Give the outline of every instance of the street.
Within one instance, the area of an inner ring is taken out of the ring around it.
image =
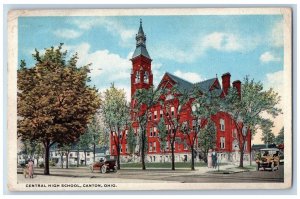
[[[222,182],[231,183],[243,182],[245,183],[284,182],[284,170],[283,165],[280,165],[279,170],[274,172],[266,170],[267,171],[254,171],[254,170],[243,172],[238,171],[232,172],[224,172],[227,174],[224,174],[215,170],[202,167],[198,168],[194,171],[187,169],[178,169],[174,171],[167,169],[148,169],[144,171],[140,169],[122,169],[115,173],[114,172],[102,174],[98,172],[92,172],[86,167],[65,169],[55,168],[50,169],[51,176],[45,176],[42,169],[36,169],[34,179],[26,178],[21,174],[22,170],[18,169],[18,183],[23,183],[83,183],[87,182],[94,183],[98,182],[103,183],[116,183],[131,182],[138,183],[142,182],[153,183],[166,183],[170,182],[187,183],[218,183]]]

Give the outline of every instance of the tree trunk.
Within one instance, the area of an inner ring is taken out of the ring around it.
[[[142,170],[146,170],[145,159],[145,134],[142,138],[142,147],[141,152],[142,166]]]
[[[85,159],[85,167],[86,165],[86,151],[84,151]]]
[[[44,175],[50,175],[49,167],[49,163],[50,149],[50,141],[46,141],[46,143],[44,143],[45,152],[44,155]]]
[[[39,167],[39,155],[36,160],[37,160],[37,167]]]
[[[194,148],[192,145],[191,150],[191,170],[195,170],[194,157]]]
[[[95,162],[95,158],[96,150],[96,144],[94,142],[93,147],[93,162]]]
[[[240,152],[240,162],[239,167],[243,167],[243,161],[244,151],[243,148]]]
[[[69,152],[66,152],[66,169],[70,168],[69,167]]]
[[[61,168],[63,168],[63,152],[61,155]]]
[[[171,146],[171,152],[172,152],[171,156],[172,158],[171,157],[172,165],[172,170],[175,170],[175,161],[174,148],[174,144],[172,141]]]
[[[79,149],[77,149],[77,167],[79,167],[79,157],[80,159],[79,154]]]
[[[120,170],[120,147],[118,142],[117,149],[117,169]]]

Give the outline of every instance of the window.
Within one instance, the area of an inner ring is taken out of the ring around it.
[[[157,136],[156,135],[157,128],[155,126],[153,132],[153,137]]]
[[[156,152],[156,142],[154,142],[153,145],[153,151]]]
[[[174,111],[175,111],[174,107],[171,107],[171,115],[174,116]]]
[[[166,150],[169,150],[169,147],[170,143],[171,142],[167,141],[166,146]]]
[[[128,147],[126,145],[126,154],[128,151]]]
[[[224,119],[220,119],[220,127],[221,131],[225,131],[225,123]]]
[[[154,111],[154,120],[158,119],[157,118],[157,111]]]
[[[90,152],[87,152],[87,156],[90,156]]]
[[[164,111],[160,110],[160,118],[164,117],[163,116],[163,112]]]
[[[233,129],[232,132],[232,137],[235,138],[237,137],[237,129]]]
[[[139,71],[136,72],[135,83],[139,83],[140,81],[140,75]]]
[[[244,146],[244,151],[248,150],[247,149],[247,145],[248,145],[247,141],[245,141]]]
[[[225,137],[220,137],[220,147],[221,149],[225,149]]]
[[[152,143],[150,141],[149,146],[149,152],[152,152]]]
[[[121,154],[123,151],[121,146],[120,149]]]
[[[145,71],[144,76],[144,81],[145,83],[149,83],[149,75],[147,71]]]
[[[150,111],[149,116],[149,121],[153,120],[152,119],[152,113]]]
[[[153,128],[151,126],[150,131],[150,137],[154,136],[153,135]]]

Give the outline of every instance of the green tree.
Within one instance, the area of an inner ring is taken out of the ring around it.
[[[277,145],[285,143],[284,142],[284,127],[282,127],[280,131],[275,140],[275,141]]]
[[[92,134],[87,130],[88,131],[80,136],[78,144],[80,149],[84,152],[84,161],[85,167],[87,162],[86,163],[87,152],[90,151],[90,148],[92,144],[93,138]]]
[[[127,140],[127,142],[128,152],[133,155],[134,155],[136,146],[137,144],[136,136],[134,132],[134,128],[133,130],[132,125],[129,125]]]
[[[76,140],[82,134],[86,131],[87,124],[98,108],[100,104],[100,99],[96,89],[86,85],[91,80],[88,76],[89,70],[89,65],[76,67],[78,58],[77,54],[73,55],[69,60],[66,60],[67,55],[67,51],[62,52],[62,43],[56,48],[52,47],[45,50],[45,52],[42,56],[37,49],[33,55],[36,62],[33,67],[26,67],[25,61],[22,61],[17,73],[18,83],[17,81],[18,93],[17,105],[18,117],[18,135],[24,139],[29,139],[39,141],[43,143],[45,151],[44,158],[45,163],[44,174],[49,176],[49,150],[52,145],[56,143],[70,143]]]
[[[160,143],[160,147],[162,155],[164,156],[165,151],[167,143],[167,137],[168,135],[166,125],[163,117],[162,117],[157,125],[158,135]],[[165,157],[163,158],[164,160],[165,162]]]
[[[149,124],[148,116],[151,114],[150,110],[152,106],[154,106],[158,101],[159,96],[160,98],[160,94],[159,90],[155,90],[153,89],[155,88],[151,87],[148,89],[138,89],[135,93],[133,97],[134,101],[134,103],[132,106],[132,112],[135,116],[134,115],[134,119],[138,124],[139,125],[138,138],[139,138],[138,143],[140,151],[142,165],[142,169],[144,170],[146,169],[145,162],[145,155],[147,152],[148,147],[147,136],[147,128],[151,126],[147,125]]]
[[[123,89],[117,89],[112,83],[111,87],[104,92],[104,98],[102,108],[105,123],[106,123],[109,128],[111,135],[113,144],[116,146],[117,158],[117,166],[119,170],[120,168],[120,150],[125,137],[124,135],[124,131],[125,131],[128,125],[128,123],[130,119],[129,111],[129,107],[126,101],[125,92]]]
[[[182,128],[181,113],[183,108],[189,99],[188,94],[189,94],[187,90],[185,89],[179,89],[177,85],[173,85],[172,89],[160,89],[160,93],[162,97],[159,98],[159,102],[161,106],[161,109],[163,112],[164,121],[170,128],[167,129],[167,138],[170,142],[171,156],[171,169],[175,171],[175,143],[178,138],[178,134],[177,134]],[[170,99],[166,99],[168,98],[165,96],[170,96]],[[174,97],[177,96],[177,98]]]
[[[230,88],[228,93],[225,97],[223,101],[223,110],[230,114],[234,122],[234,124],[237,130],[237,135],[239,143],[240,155],[240,162],[239,167],[243,167],[243,163],[245,142],[249,132],[253,135],[257,131],[255,130],[262,119],[262,112],[275,117],[282,111],[275,106],[279,103],[280,98],[276,92],[272,89],[266,90],[268,91],[263,90],[263,86],[261,82],[256,82],[252,79],[251,81],[247,76],[243,81],[241,88],[241,94],[240,96],[235,88]]]
[[[211,133],[205,138],[205,146],[213,145],[213,141],[208,142],[208,139],[216,139],[210,136],[215,134],[209,131],[213,130],[212,129],[211,122],[211,116],[216,114],[220,109],[220,96],[214,90],[206,92],[201,91],[197,86],[192,91],[192,93],[189,93],[185,98],[183,94],[182,96],[186,99],[181,101],[185,103],[181,105],[184,106],[188,109],[187,111],[191,112],[193,119],[192,121],[186,121],[185,125],[183,125],[182,131],[185,135],[185,136],[188,141],[187,143],[191,151],[191,169],[195,171],[194,162],[194,158],[196,153],[195,148],[197,144],[196,142],[198,138],[202,128],[209,128],[201,132],[209,132]],[[190,98],[189,96],[193,97],[192,98],[192,103],[191,100],[186,100]],[[206,127],[208,122],[211,126]],[[206,152],[206,147],[204,147],[204,152]]]
[[[93,161],[95,162],[96,151],[96,147],[99,145],[100,146],[107,146],[109,142],[109,135],[104,126],[104,119],[100,111],[98,111],[95,115],[92,120],[88,125],[88,132],[87,132],[91,137],[91,144],[93,148]]]
[[[261,123],[262,136],[261,139],[267,147],[270,143],[271,144],[275,143],[275,136],[273,132],[272,133],[272,129],[274,126],[272,121],[268,119],[263,119],[263,121]]]
[[[204,162],[208,163],[207,162],[207,157],[209,149],[212,149],[216,147],[216,129],[215,124],[212,120],[208,120],[207,124],[202,129],[201,127],[200,132],[198,135],[198,147],[201,154],[203,158]]]

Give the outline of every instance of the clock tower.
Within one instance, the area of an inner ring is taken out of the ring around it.
[[[138,32],[136,35],[136,48],[131,59],[132,63],[131,78],[131,101],[137,89],[148,89],[153,86],[153,76],[151,68],[151,63],[152,61],[146,48],[146,36],[144,33],[142,25],[142,20],[140,20],[140,24]]]

